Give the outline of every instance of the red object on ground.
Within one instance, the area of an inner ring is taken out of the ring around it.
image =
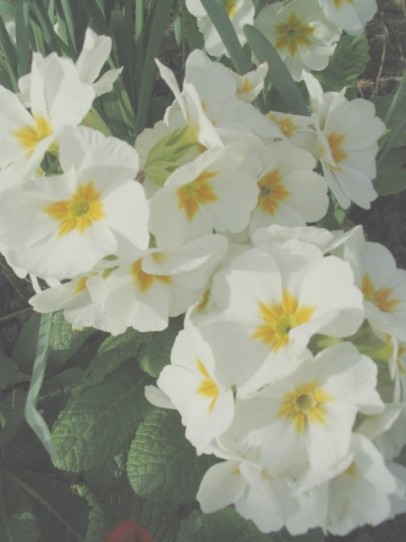
[[[124,519],[117,524],[114,530],[109,531],[104,535],[103,542],[153,542],[152,538],[146,529],[141,525],[135,521],[130,519]]]

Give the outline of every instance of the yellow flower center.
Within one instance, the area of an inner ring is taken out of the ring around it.
[[[79,294],[86,290],[87,288],[87,281],[89,277],[88,276],[84,276],[78,280],[74,291],[74,294]]]
[[[200,205],[204,205],[216,201],[218,199],[212,187],[208,181],[215,176],[217,172],[204,171],[193,181],[179,188],[177,192],[179,205],[180,209],[184,210],[189,221],[192,221],[198,210]]]
[[[275,29],[276,33],[276,37],[274,45],[276,49],[282,49],[287,48],[289,55],[293,57],[297,55],[300,46],[306,46],[310,44],[310,38],[314,32],[314,28],[305,22],[301,21],[293,12],[286,22],[276,25]]]
[[[326,410],[324,406],[331,398],[319,384],[317,380],[313,380],[295,388],[292,392],[286,393],[283,398],[278,412],[278,416],[290,420],[293,424],[295,429],[298,434],[303,434],[309,422],[310,423],[317,423],[326,424]]]
[[[234,16],[237,11],[236,0],[223,0],[223,3],[228,16],[231,18]]]
[[[146,273],[142,270],[141,263],[141,258],[132,264],[131,273],[132,273],[133,281],[137,286],[142,293],[144,293],[151,288],[155,281],[155,280],[161,282],[165,284],[171,284],[172,280],[170,276],[164,275],[154,275]]]
[[[340,170],[339,164],[347,158],[349,157],[341,148],[346,136],[345,134],[331,133],[327,137],[333,159],[336,165],[335,169]]]
[[[39,116],[33,116],[35,125],[31,126],[25,126],[14,131],[13,134],[17,139],[21,147],[27,150],[26,151],[27,156],[31,155],[38,143],[52,133],[52,128],[49,122],[46,118]]]
[[[284,290],[281,303],[273,305],[259,302],[259,310],[260,318],[265,323],[254,329],[251,338],[256,339],[270,346],[275,351],[277,351],[289,343],[289,334],[290,330],[309,321],[315,311],[315,307],[305,306],[299,306],[298,301],[288,290]]]
[[[393,288],[385,288],[375,289],[372,281],[368,273],[366,273],[362,276],[361,289],[365,299],[371,302],[377,306],[381,311],[386,312],[391,312],[401,301],[392,297],[393,292]]]
[[[210,400],[209,407],[209,412],[211,412],[216,402],[219,395],[219,390],[216,384],[210,376],[201,360],[196,358],[197,369],[204,379],[202,381],[196,390],[198,394],[202,395]]]
[[[44,208],[43,211],[54,219],[61,222],[58,233],[58,237],[64,236],[74,230],[78,230],[81,234],[94,223],[104,218],[103,204],[100,198],[100,193],[95,189],[92,180],[89,183],[80,185],[75,193],[70,200],[61,200],[51,204]]]
[[[334,7],[337,9],[341,9],[340,8],[347,3],[353,5],[354,1],[355,0],[333,0]]]
[[[279,203],[291,195],[289,191],[285,189],[281,181],[279,170],[273,170],[262,177],[257,183],[260,191],[258,202],[259,207],[265,212],[273,216],[278,208]]]

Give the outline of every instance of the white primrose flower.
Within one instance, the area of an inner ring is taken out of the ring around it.
[[[224,433],[232,422],[234,411],[234,399],[231,387],[222,382],[218,376],[217,369],[222,360],[215,360],[210,347],[201,331],[189,323],[177,336],[171,354],[171,364],[164,367],[159,376],[157,382],[158,387],[166,394],[182,416],[182,422],[186,429],[186,438],[195,446],[198,455],[207,451],[209,445],[214,438]]]
[[[237,88],[236,95],[239,99],[249,103],[253,102],[264,88],[266,76],[268,72],[268,63],[261,63],[255,70],[248,72],[244,75],[240,75],[230,69],[230,72],[237,84]]]
[[[51,313],[59,310],[63,310],[66,321],[77,327],[91,327],[98,328],[98,315],[94,304],[86,285],[89,275],[83,275],[72,280],[52,287],[35,294],[29,301],[32,307],[39,313]],[[96,271],[91,272],[96,274]]]
[[[354,434],[351,440],[351,446],[346,457],[328,470],[323,473],[318,472],[309,474],[301,480],[297,487],[297,492],[308,491],[312,496],[312,501],[314,508],[314,514],[319,520],[318,526],[322,527],[325,532],[341,536],[345,535],[357,527],[367,524],[375,526],[384,521],[393,515],[391,499],[399,496],[399,482],[392,473],[381,454],[373,444],[366,438],[360,435]],[[301,513],[297,517],[287,523],[287,527],[291,534],[300,534],[307,530],[306,524],[307,518]],[[405,501],[403,501],[403,508],[400,512],[405,510]]]
[[[406,271],[396,267],[396,262],[390,251],[380,243],[366,242],[360,235],[347,241],[344,257],[350,262],[356,278],[356,282],[364,297],[365,315],[371,325],[379,331],[386,333],[401,341],[406,341]]]
[[[111,38],[103,35],[99,36],[89,28],[86,29],[83,46],[75,65],[79,77],[82,82],[91,86],[95,92],[95,96],[99,96],[112,90],[115,81],[123,69],[121,68],[109,70],[105,73],[97,80],[100,73],[110,54],[112,43]],[[19,79],[18,86],[20,91],[19,98],[26,107],[31,107],[31,98],[30,91],[32,74],[30,73]]]
[[[256,17],[254,25],[259,30],[267,37],[283,60],[296,82],[302,80],[302,70],[322,70],[327,66],[329,58],[333,53],[339,37],[339,32],[336,27],[327,21],[319,5],[317,0],[292,0],[286,4],[278,2],[263,8]]]
[[[258,204],[251,217],[250,228],[251,233],[260,227],[264,227],[274,223],[286,226],[303,226],[308,222],[314,222],[321,219],[327,212],[329,201],[327,194],[327,185],[323,177],[312,171],[316,164],[316,162],[312,155],[306,151],[295,147],[287,142],[277,142],[263,147],[260,154],[262,165],[262,171],[257,182],[259,189]]]
[[[172,253],[166,253],[160,250],[152,249],[140,253],[129,259],[110,261],[111,267],[103,276],[91,276],[87,282],[87,287],[100,315],[100,328],[114,335],[122,334],[129,326],[139,331],[159,331],[167,327],[169,317],[177,316],[185,312],[189,306],[196,303],[205,288],[211,274],[217,266],[226,252],[227,242],[223,236],[209,235],[184,245]]]
[[[246,423],[250,417],[252,431],[263,431],[262,462],[266,467],[269,460],[272,464],[279,461],[282,469],[289,471],[295,476],[302,469],[310,467],[312,471],[323,473],[340,460],[348,453],[354,423],[357,412],[368,414],[377,414],[385,408],[376,390],[377,378],[377,369],[375,364],[370,358],[360,355],[355,347],[350,343],[342,343],[325,349],[313,359],[306,362],[288,377],[265,387],[253,396],[246,399],[245,411]]]
[[[315,141],[314,130],[311,125],[311,120],[310,116],[297,115],[272,111],[269,111],[266,116],[270,120],[278,126],[284,136],[289,140],[297,147],[307,150],[314,155],[316,154],[315,149]]]
[[[377,5],[376,0],[319,0],[319,3],[327,19],[341,29],[349,34],[356,35],[364,31],[365,24],[373,18],[377,11]]]
[[[205,47],[208,53],[213,56],[229,55],[215,27],[211,21],[207,13],[200,0],[186,0],[186,6],[190,13],[196,17],[198,26],[201,33],[203,33],[205,43]],[[255,9],[252,0],[221,0],[224,6],[238,37],[239,41],[243,46],[246,42],[246,38],[243,29],[244,24],[252,24],[254,19]]]
[[[236,143],[226,147],[209,149],[193,161],[177,169],[167,180],[164,186],[155,194],[150,203],[151,215],[149,226],[151,232],[156,238],[158,248],[165,250],[174,250],[187,241],[211,233],[213,228],[218,232],[240,232],[248,225],[251,213],[257,202],[258,188],[255,181],[259,170],[259,164],[255,157],[247,155],[248,145]]]
[[[291,483],[286,477],[276,475],[257,463],[243,458],[238,458],[216,463],[206,472],[201,482],[197,495],[202,511],[206,513],[211,513],[233,504],[240,515],[246,519],[252,521],[261,532],[267,533],[280,530],[285,524],[289,517],[293,516],[298,508],[297,499],[291,495]]]
[[[195,87],[192,84],[184,82],[182,92],[179,87],[174,73],[157,59],[155,59],[161,77],[166,83],[175,97],[175,103],[170,106],[165,113],[164,122],[175,129],[187,126],[192,133],[187,135],[194,138],[205,148],[209,148],[219,146],[223,146],[223,142],[218,134],[216,129],[206,114],[203,105]]]
[[[60,158],[63,174],[29,181],[17,189],[5,191],[0,201],[0,240],[7,248],[5,254],[11,265],[24,268],[38,277],[72,278],[87,273],[104,257],[116,254],[120,256],[147,248],[149,240],[148,225],[148,206],[142,186],[134,181],[138,168],[138,157],[134,149],[127,144],[115,138],[106,138],[99,132],[83,127],[60,134]]]
[[[237,98],[238,88],[236,79],[232,72],[220,63],[212,61],[201,50],[193,50],[188,57],[185,68],[185,84],[192,84],[198,93],[204,111],[220,135],[226,137],[230,132],[251,133],[264,138],[283,138],[283,135],[276,125],[251,104]],[[254,77],[255,72],[243,77]]]
[[[307,243],[294,240],[281,244],[275,243],[269,248],[262,247],[248,250],[231,262],[230,266],[216,275],[213,281],[212,294],[219,311],[211,317],[207,317],[206,325],[210,327],[210,342],[218,357],[235,368],[235,382],[244,392],[253,391],[292,372],[310,355],[307,346],[312,336],[319,333],[335,337],[343,337],[354,334],[364,319],[361,292],[355,287],[353,274],[348,263],[334,256],[323,256],[318,248]]]
[[[362,99],[347,100],[342,92],[330,92],[324,93],[318,81],[310,74],[302,73],[310,95],[313,112],[312,119],[317,132],[317,136],[319,152],[318,157],[322,165],[325,178],[338,203],[344,208],[348,208],[352,201],[361,207],[368,209],[371,203],[377,196],[372,181],[376,175],[376,167],[375,158],[378,151],[378,141],[385,129],[383,122],[375,116],[375,111],[372,103]]]
[[[30,112],[24,107],[15,94],[0,86],[0,171],[0,191],[18,184],[34,173],[41,162],[45,152],[49,149],[64,127],[78,125],[90,109],[95,95],[91,86],[82,82],[71,60],[64,58],[60,58],[54,53],[44,58],[40,53],[33,53],[33,58],[29,82]]]

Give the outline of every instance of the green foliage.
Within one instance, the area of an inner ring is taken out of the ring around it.
[[[183,327],[183,317],[179,317],[171,320],[167,329],[161,332],[154,333],[152,339],[150,340],[142,346],[138,359],[141,369],[151,376],[157,378],[164,366],[170,363],[170,356],[173,344],[178,333]]]
[[[221,38],[224,45],[228,52],[237,72],[242,75],[249,71],[250,67],[250,63],[247,58],[244,51],[241,46],[233,26],[228,16],[223,4],[215,0],[201,0],[202,4]]]
[[[228,508],[212,514],[205,515],[198,511],[193,512],[189,517],[182,522],[176,541],[177,542],[207,542],[217,541],[226,542],[283,542],[283,538],[278,535],[262,535],[252,523],[245,520],[232,508]]]
[[[48,360],[50,368],[60,367],[65,363],[74,355],[87,339],[95,331],[89,328],[82,330],[76,329],[64,319],[62,311],[51,314],[50,328],[48,348]],[[20,370],[30,375],[32,369],[35,357],[35,351],[33,347],[37,340],[41,319],[41,315],[34,313],[24,326],[13,353],[13,356]]]
[[[391,149],[385,157],[385,159],[378,163],[377,170],[377,175],[374,184],[379,195],[387,195],[399,193],[406,189],[406,146],[403,147]]]
[[[188,44],[191,50],[198,48],[199,49],[203,49],[204,45],[204,41],[203,36],[200,32],[197,25],[197,21],[195,17],[187,10],[185,0],[178,0],[179,9],[182,16],[182,33]]]
[[[13,381],[17,371],[17,368],[13,360],[2,354],[0,354],[0,391],[8,387]]]
[[[345,34],[340,39],[333,55],[330,59],[328,65],[323,71],[313,73],[323,86],[324,91],[339,91],[344,87],[350,90],[351,97],[355,97],[356,92],[358,76],[363,73],[369,60],[368,43],[366,35],[352,36]]]
[[[39,542],[39,533],[37,520],[33,513],[31,506],[26,496],[4,467],[0,460],[0,538],[1,542]]]
[[[213,462],[211,457],[204,456],[198,457],[192,445],[185,439],[178,413],[159,409],[153,409],[141,424],[131,445],[128,457],[128,474],[130,482],[136,495],[150,498],[160,503],[169,502],[173,505],[181,505],[194,502],[201,479],[206,471]]]
[[[109,375],[109,378],[97,385],[86,390],[82,393],[73,395],[54,426],[52,433],[52,439],[56,453],[55,466],[61,469],[76,472],[90,469],[103,464],[128,445],[148,406],[144,397],[144,387],[146,383],[146,376],[139,372],[133,361],[130,360]]]
[[[40,542],[85,542],[88,512],[88,508],[85,501],[73,493],[69,483],[50,474],[40,473],[25,473],[24,477],[13,475],[13,479],[22,491],[26,494],[30,501],[34,513],[37,518],[40,529]]]
[[[252,50],[259,62],[267,62],[269,67],[267,77],[288,107],[289,112],[301,115],[308,115],[308,109],[296,83],[292,78],[284,63],[269,41],[258,29],[251,25],[245,25],[244,30],[248,42]]]

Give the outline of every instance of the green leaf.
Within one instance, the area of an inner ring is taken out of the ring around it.
[[[39,534],[37,520],[33,514],[31,507],[25,495],[14,481],[0,462],[0,538],[1,542],[35,542],[39,540]]]
[[[167,329],[163,331],[156,333],[152,339],[142,346],[138,359],[141,369],[152,377],[157,378],[164,366],[170,363],[170,357],[173,344],[178,333],[183,327],[183,316],[171,320]]]
[[[2,429],[0,435],[0,446],[4,446],[8,442],[18,433],[25,421],[24,414],[24,410],[26,399],[26,392],[19,388],[16,388],[9,393],[4,397],[2,399],[0,403],[0,417]]]
[[[270,42],[258,29],[251,25],[245,25],[244,29],[249,45],[260,63],[267,62],[269,67],[267,77],[282,98],[291,113],[308,116],[309,114],[305,101],[297,85],[290,74],[284,63]]]
[[[37,408],[37,404],[43,380],[48,359],[48,349],[51,326],[51,314],[41,315],[38,337],[36,344],[35,359],[25,407],[25,419],[46,449],[51,458],[54,457],[54,451],[48,427],[45,421]]]
[[[74,486],[74,491],[82,498],[86,501],[90,509],[88,521],[88,525],[85,542],[99,542],[102,540],[105,529],[105,520],[103,511],[95,496],[85,485],[81,484],[81,485]]]
[[[242,75],[249,71],[250,67],[250,63],[245,55],[230,19],[228,16],[224,6],[224,2],[219,2],[216,0],[201,0],[201,2],[206,11],[209,16],[212,23],[215,27],[222,41],[228,52],[237,72]]]
[[[9,86],[13,91],[17,91],[18,86],[17,83],[18,76],[17,69],[17,54],[16,50],[15,45],[12,41],[8,33],[5,25],[3,21],[2,17],[0,17],[0,52],[4,57],[6,67],[8,76],[10,80],[10,84]]]
[[[182,523],[175,542],[212,542],[216,541],[227,542],[323,542],[324,536],[321,530],[311,530],[306,535],[293,536],[289,535],[285,530],[269,534],[264,534],[259,531],[252,522],[244,519],[231,506],[218,512],[206,515],[199,510],[195,511],[187,518]]]
[[[0,353],[0,390],[7,388],[13,381],[17,372],[17,368],[13,360],[4,355]]]
[[[30,69],[31,54],[30,47],[30,37],[29,0],[19,0],[18,3],[16,17],[16,45],[18,69],[18,76],[20,77],[28,73]]]
[[[320,72],[313,73],[323,86],[324,91],[338,91],[345,87],[349,87],[356,88],[359,75],[363,73],[369,60],[369,50],[368,41],[365,35],[356,36],[352,36],[345,34],[340,39],[333,55],[330,59],[327,68]]]
[[[118,368],[124,363],[130,360],[135,361],[138,350],[142,344],[149,342],[153,334],[147,333],[141,333],[132,329],[128,329],[125,333],[115,337],[109,337],[103,341],[95,358],[93,359],[89,368],[75,389],[72,395],[79,395],[85,390],[100,384],[106,377]]]
[[[173,505],[179,505],[194,502],[200,482],[204,474],[213,462],[212,458],[207,456],[197,457],[194,447],[186,440],[178,412],[154,409],[148,415],[138,428],[135,438],[132,442],[128,457],[128,474],[131,485],[136,495],[143,496],[162,503],[169,502]]]
[[[387,134],[381,140],[382,145],[377,158],[378,167],[384,161],[391,150],[397,147],[406,145],[406,71],[403,77],[395,92],[390,96],[385,96],[378,99],[376,106],[377,110],[377,114],[384,122],[388,130]]]
[[[13,479],[30,499],[35,514],[38,518],[41,531],[40,542],[85,542],[87,526],[88,508],[86,501],[73,493],[69,484],[61,479],[56,478],[54,474],[42,473],[25,473],[24,476],[14,474]]]
[[[386,195],[397,194],[406,189],[406,146],[398,148],[392,148],[386,156],[385,159],[377,164],[377,175],[374,181],[374,185],[379,195],[383,196]]]
[[[118,57],[118,64],[124,68],[122,73],[128,95],[133,103],[135,100],[135,72],[134,68],[135,64],[135,60],[134,55],[135,45],[130,25],[128,19],[124,17],[121,11],[113,10],[111,19],[114,42],[116,46]]]
[[[280,534],[265,535],[259,532],[257,528],[250,522],[244,519],[232,508],[228,508],[212,514],[206,515],[199,511],[195,511],[186,519],[182,523],[175,542],[207,542],[219,541],[224,542],[282,542],[290,540],[282,538]]]
[[[141,77],[141,81],[137,104],[136,119],[136,133],[138,134],[146,127],[149,112],[151,95],[155,80],[156,72],[157,68],[154,59],[158,56],[161,44],[167,24],[174,0],[166,0],[165,3],[155,1],[152,16],[151,24],[148,30],[148,41],[143,66],[142,74],[137,73],[137,77]]]
[[[59,311],[50,315],[49,349],[48,356],[50,366],[61,366],[72,357],[94,331],[93,329],[89,328],[82,330],[75,329],[64,319],[63,312]],[[31,371],[35,355],[32,345],[35,344],[38,335],[41,317],[42,316],[34,313],[24,326],[14,351],[14,358],[21,371],[28,373]]]
[[[99,385],[85,391],[81,394],[73,396],[61,414],[52,431],[52,439],[56,453],[55,466],[61,469],[76,472],[91,469],[103,464],[128,445],[145,412],[149,407],[144,396],[144,387],[147,382],[146,376],[139,372],[133,361],[131,360],[114,372]]]
[[[182,28],[182,34],[186,40],[191,50],[198,48],[199,49],[203,49],[204,45],[204,39],[198,28],[196,18],[187,10],[185,0],[179,0],[178,4],[181,16]]]

